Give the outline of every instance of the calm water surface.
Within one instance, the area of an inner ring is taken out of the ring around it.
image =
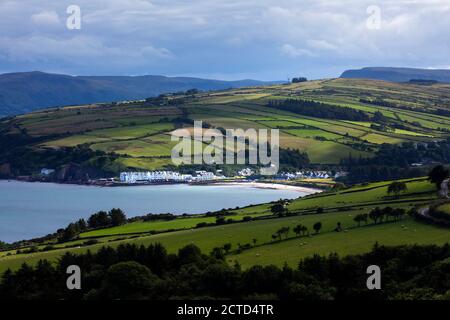
[[[279,190],[254,188],[247,186],[205,186],[171,185],[105,188],[88,186],[66,185],[43,183],[32,183],[0,180],[0,240],[8,242],[42,236],[55,231],[80,218],[88,218],[92,213],[102,210],[107,211],[115,207],[123,208],[128,217],[150,213],[165,213],[170,212],[175,214],[190,213],[199,213],[227,208],[267,202],[282,198],[291,199],[306,195],[306,193],[290,190]]]

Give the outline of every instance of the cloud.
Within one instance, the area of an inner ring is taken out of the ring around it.
[[[297,48],[293,46],[290,44],[284,44],[280,49],[281,53],[284,55],[295,58],[296,57],[300,57],[307,56],[311,57],[314,56],[312,52],[306,49],[301,48]]]
[[[56,39],[52,37],[38,36],[25,37],[20,39],[0,37],[0,52],[4,52],[9,60],[13,62],[34,62],[38,63],[44,61],[65,61],[74,65],[84,64],[90,61],[110,65],[115,63],[120,64],[138,65],[149,64],[164,59],[174,59],[175,57],[168,49],[155,47],[151,45],[147,45],[142,47],[116,46],[106,44],[102,41],[94,37],[80,35],[66,38],[64,37]]]
[[[76,0],[82,12],[82,30],[66,30],[67,6],[73,4],[73,0],[9,0],[0,2],[0,70],[57,68],[71,74],[94,72],[109,74],[128,73],[132,74],[151,73],[197,75],[223,75],[228,78],[259,75],[262,79],[283,79],[297,68],[310,77],[327,77],[335,75],[346,68],[376,65],[426,67],[449,65],[450,44],[447,33],[450,28],[450,4],[448,0],[415,1],[409,0],[377,0],[381,15],[381,28],[376,30],[367,29],[367,9],[374,0],[209,0]]]
[[[308,46],[311,48],[322,50],[330,50],[334,51],[338,49],[338,47],[330,42],[325,40],[317,40],[313,39],[307,41]]]
[[[54,11],[42,11],[31,16],[31,20],[34,24],[39,25],[56,25],[60,24],[60,20],[58,14]]]

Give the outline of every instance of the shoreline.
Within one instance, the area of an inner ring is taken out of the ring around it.
[[[323,192],[323,190],[317,188],[300,186],[296,186],[279,183],[257,182],[250,181],[246,182],[242,181],[237,181],[235,182],[221,182],[206,184],[204,185],[210,185],[233,186],[245,186],[254,188],[267,189],[280,190],[295,191],[304,193],[313,194]]]
[[[91,187],[109,188],[126,187],[138,187],[161,186],[176,185],[199,186],[226,186],[247,187],[263,189],[294,191],[301,193],[314,194],[325,191],[318,188],[302,186],[297,186],[280,183],[275,183],[252,181],[244,181],[240,180],[234,181],[207,181],[203,183],[170,183],[172,182],[164,183],[131,184],[123,184],[119,183],[115,184],[105,184],[107,185],[91,183],[71,183],[65,182],[65,183],[49,181],[28,181],[17,179],[0,179],[0,181],[9,182],[36,183],[47,183],[59,185],[71,185]]]
[[[185,186],[178,188],[172,184],[168,191],[162,191],[174,195],[178,194],[178,190],[182,189],[186,191],[191,186],[216,186],[217,188],[203,189],[191,188],[200,200],[211,192],[221,198],[220,194],[226,195],[229,193],[238,195],[238,201],[232,201],[228,204],[218,206],[216,202],[208,208],[186,210],[186,204],[174,208],[171,204],[167,205],[167,209],[156,209],[155,213],[171,212],[178,219],[182,218],[185,214],[191,217],[203,216],[207,212],[215,212],[225,208],[232,208],[236,207],[245,208],[273,202],[282,199],[296,199],[306,197],[322,191],[318,189],[274,183],[247,181],[222,181],[213,183],[193,184],[184,184]],[[71,217],[67,221],[55,224],[54,228],[40,230],[41,228],[36,228],[39,232],[34,234],[28,230],[18,230],[20,236],[14,237],[16,232],[12,232],[11,240],[7,241],[12,243],[24,240],[30,240],[37,239],[43,235],[53,233],[58,229],[63,227],[69,223],[81,218],[88,218],[87,212],[92,213],[101,210],[106,210],[115,206],[110,204],[97,207],[91,209],[89,201],[80,208],[73,205],[73,201],[68,201],[68,204],[61,205],[56,211],[49,206],[49,210],[43,218],[39,216],[39,221],[45,221],[46,218],[50,224],[53,224],[55,217],[59,217],[64,210],[64,217]],[[103,189],[103,194],[108,194],[101,199],[107,199],[113,195],[126,193],[129,190],[131,194],[142,194],[138,189],[124,189],[116,191],[112,189],[99,188],[99,186],[76,184],[62,184],[46,182],[34,182],[35,187],[31,187],[32,183],[20,180],[10,179],[0,180],[0,187],[5,190],[16,190],[16,184],[19,190],[27,190],[29,186],[38,194],[44,192],[44,198],[48,203],[54,194],[48,192],[56,189],[61,192],[59,199],[60,203],[66,203],[61,201],[65,199],[62,195],[70,194],[64,187],[69,187],[68,191],[76,191],[69,186],[71,186],[77,189],[83,189],[81,195],[91,194],[95,190],[82,187],[95,187],[99,189]],[[254,193],[249,189],[243,188],[265,189],[272,192],[265,192],[272,195],[263,200],[258,201],[247,195]],[[129,218],[146,215],[149,211],[149,205],[144,204],[144,208],[123,209],[127,212],[131,212]],[[156,191],[161,188],[165,189],[168,184],[164,184],[159,188],[155,185],[146,185],[149,193]],[[34,209],[28,209],[23,212],[25,217],[34,212]],[[21,189],[20,184],[24,184],[25,189]],[[136,187],[142,187],[145,185],[133,185]],[[52,185],[49,189],[44,185]],[[117,207],[124,208],[120,203]],[[18,219],[15,223],[21,224]],[[230,190],[225,190],[225,188],[230,188]],[[42,201],[41,196],[38,201]],[[146,195],[148,192],[142,192]]]

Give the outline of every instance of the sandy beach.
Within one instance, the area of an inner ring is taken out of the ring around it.
[[[323,192],[323,190],[313,188],[298,186],[293,186],[289,185],[272,183],[254,182],[219,182],[213,184],[215,185],[228,186],[241,186],[258,188],[267,189],[286,190],[295,191],[303,193],[313,194],[316,193]]]

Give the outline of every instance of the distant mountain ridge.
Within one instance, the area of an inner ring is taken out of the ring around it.
[[[432,80],[445,83],[450,83],[450,70],[442,69],[429,69],[407,68],[383,67],[367,67],[362,69],[352,70],[347,70],[341,74],[340,78],[351,78],[372,79],[389,81],[394,82],[407,82],[411,80]]]
[[[157,75],[133,76],[73,76],[61,74],[53,74],[36,71],[32,72],[0,74],[0,116],[20,114],[43,108],[68,105],[118,101],[130,99],[142,99],[164,93],[183,91],[195,88],[201,90],[218,90],[251,86],[269,85],[277,82],[268,82],[253,80],[226,81],[186,77],[169,77]]]

